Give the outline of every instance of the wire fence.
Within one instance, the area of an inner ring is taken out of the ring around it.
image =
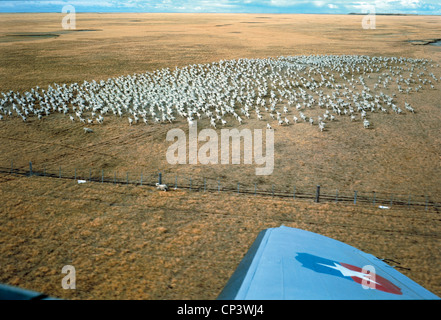
[[[293,186],[288,190],[286,186],[279,186],[260,183],[246,184],[225,179],[217,179],[201,177],[190,177],[171,173],[155,172],[125,172],[93,168],[72,168],[36,166],[31,162],[27,165],[18,165],[11,161],[9,167],[5,166],[0,167],[0,173],[5,174],[28,176],[39,176],[62,179],[70,179],[82,183],[92,182],[97,183],[107,183],[123,185],[148,186],[154,186],[158,183],[167,185],[169,189],[184,189],[195,192],[223,193],[224,192],[278,198],[290,198],[294,200],[311,200],[315,202],[328,202],[352,204],[369,204],[384,209],[389,209],[396,206],[422,210],[429,212],[439,213],[441,209],[441,202],[428,195],[402,194],[388,192],[337,190],[324,189],[320,185],[310,186]]]

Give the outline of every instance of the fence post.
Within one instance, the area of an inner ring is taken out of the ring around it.
[[[237,186],[237,192],[239,195],[240,191],[240,184],[238,181]]]
[[[255,183],[254,186],[255,187],[254,190],[254,194],[256,197],[257,189],[257,183]]]
[[[103,183],[103,168],[102,171],[101,183]]]
[[[320,192],[320,185],[317,185],[316,192],[315,202],[317,203],[319,202]]]
[[[274,183],[272,186],[272,197],[274,197]]]
[[[220,193],[220,181],[218,178],[218,193]]]
[[[338,200],[338,188],[336,191],[336,197],[335,201],[337,204]]]
[[[32,163],[30,160],[29,165],[30,176],[32,176]]]
[[[390,202],[390,206],[392,206],[393,202],[393,193],[391,196]]]
[[[192,189],[192,178],[190,178],[190,192]]]
[[[158,179],[158,183],[161,184],[162,184],[162,174],[163,173],[159,172]]]
[[[294,200],[296,197],[296,186],[294,186],[293,197]]]
[[[74,180],[76,180],[77,174],[77,169],[75,168]]]
[[[143,175],[141,172],[140,183],[141,187],[143,184]]]
[[[114,177],[113,184],[116,184],[116,173],[114,170]]]
[[[129,181],[128,176],[129,178],[129,174],[127,171],[126,178],[126,185],[128,185]]]
[[[356,204],[357,195],[357,191],[354,191],[354,204]]]
[[[89,169],[89,182],[91,182],[91,169]]]
[[[428,198],[426,194],[425,196],[425,200],[426,198],[425,205],[425,211],[429,210],[428,209]]]
[[[376,193],[377,192],[373,191],[373,204],[375,207],[376,199]]]
[[[175,177],[175,189],[177,189],[177,174]]]

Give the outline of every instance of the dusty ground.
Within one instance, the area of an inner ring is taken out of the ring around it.
[[[62,14],[1,14],[0,25],[0,55],[2,62],[0,69],[0,90],[27,90],[36,86],[44,87],[54,82],[61,83],[81,82],[150,71],[166,67],[171,68],[223,60],[242,58],[259,58],[294,55],[327,54],[350,54],[398,56],[417,58],[429,58],[439,61],[441,56],[440,49],[434,46],[412,45],[406,41],[439,38],[440,16],[377,16],[376,29],[364,30],[361,25],[362,16],[331,15],[197,14],[77,14],[76,23],[77,31],[61,29]],[[59,35],[55,39],[49,35]],[[29,33],[34,35],[30,41]]]
[[[397,265],[403,273],[435,293],[441,294],[439,266],[441,241],[439,232],[441,220],[438,214],[407,210],[381,210],[368,206],[337,205],[332,203],[318,204],[307,201],[284,200],[223,193],[205,193],[182,191],[158,192],[150,187],[137,187],[95,183],[78,185],[74,181],[39,177],[15,177],[1,175],[0,187],[4,200],[0,211],[2,242],[2,270],[1,281],[48,293],[58,297],[77,299],[215,299],[259,232],[265,228],[283,225],[300,228],[335,238],[382,258],[393,259],[392,265]],[[63,265],[74,265],[77,273],[77,290],[65,290],[61,288],[62,270]]]
[[[391,258],[401,263],[403,273],[440,296],[440,219],[436,213],[402,208],[380,211],[368,206],[353,206],[249,197],[242,195],[188,193],[183,191],[164,194],[147,188],[94,184],[78,186],[70,180],[56,180],[40,177],[27,178],[1,175],[1,189],[4,202],[1,206],[1,264],[4,271],[0,281],[33,289],[64,298],[97,299],[214,299],[260,230],[282,224],[302,228],[336,238],[382,258]],[[88,177],[90,168],[96,177],[104,170],[107,177],[136,178],[142,173],[153,180],[160,170],[169,184],[178,175],[182,180],[207,178],[212,187],[216,188],[218,177],[234,186],[238,182],[251,186],[256,183],[290,191],[295,186],[309,190],[319,183],[324,191],[352,194],[354,190],[417,197],[427,194],[435,202],[441,191],[441,143],[439,89],[410,95],[407,100],[418,109],[415,115],[373,115],[374,130],[361,130],[360,124],[340,121],[323,134],[305,125],[276,128],[275,172],[270,177],[256,178],[253,166],[170,166],[165,159],[167,126],[128,126],[126,119],[114,119],[94,128],[95,134],[85,136],[82,127],[57,114],[42,121],[32,120],[25,124],[16,118],[0,122],[0,167],[8,169],[12,160],[15,167],[27,168],[30,160],[36,170],[45,169],[56,174],[61,166],[63,174]],[[77,31],[66,32],[61,29],[62,14],[2,14],[0,21],[0,91],[24,91],[36,86],[95,80],[171,67],[229,59],[306,54],[360,54],[428,58],[441,63],[441,51],[435,46],[413,45],[407,41],[437,38],[441,17],[425,17],[377,16],[377,30],[362,30],[360,16],[272,15],[77,14]],[[78,275],[78,289],[71,293],[61,289],[61,267],[66,264],[75,265]],[[263,126],[255,120],[245,123],[249,127]],[[175,125],[185,129],[183,120]]]

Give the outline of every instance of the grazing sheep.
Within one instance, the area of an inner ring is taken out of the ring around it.
[[[366,119],[364,119],[363,124],[364,128],[366,128],[366,129],[370,127],[370,124],[368,120]]]
[[[405,104],[405,108],[409,111],[413,113],[415,113],[414,109],[412,108],[410,104],[406,103]]]
[[[156,186],[158,190],[164,191],[168,191],[168,186],[166,184],[162,184],[156,183]]]
[[[240,124],[244,123],[237,113],[249,118],[253,105],[258,120],[264,120],[267,115],[261,115],[259,108],[264,108],[271,118],[278,121],[279,125],[290,124],[286,117],[284,122],[281,114],[288,115],[290,106],[295,106],[304,122],[308,120],[301,110],[312,109],[316,106],[320,109],[326,108],[325,113],[316,117],[321,130],[321,121],[334,120],[337,115],[351,115],[351,121],[356,121],[354,112],[360,113],[362,121],[368,117],[368,112],[381,111],[388,114],[387,106],[400,115],[403,111],[395,105],[397,95],[393,93],[379,92],[382,88],[389,89],[391,83],[397,82],[399,95],[423,91],[426,85],[434,89],[432,81],[425,76],[430,60],[424,59],[410,59],[394,57],[375,57],[351,55],[339,56],[318,56],[310,55],[257,59],[224,60],[209,64],[198,64],[172,70],[167,68],[146,73],[112,78],[106,80],[58,85],[49,85],[47,90],[36,87],[22,94],[11,90],[0,94],[0,112],[2,121],[4,115],[22,117],[23,121],[35,117],[41,120],[46,116],[57,112],[69,116],[72,123],[76,122],[73,114],[83,123],[103,123],[105,116],[109,113],[117,117],[127,116],[130,125],[138,123],[141,116],[146,126],[148,116],[154,124],[173,123],[177,114],[192,123],[194,114],[200,119],[207,118],[215,119],[213,127],[218,120],[226,126],[225,116],[234,116]],[[378,80],[368,86],[364,78],[373,79],[376,75]],[[414,109],[406,103],[406,110],[414,114]],[[438,82],[438,78],[431,72],[429,75]],[[311,117],[308,122],[313,125],[314,121]],[[293,116],[294,123],[298,122],[297,117]],[[327,92],[323,92],[320,88],[326,88]],[[357,89],[360,84],[363,88]]]

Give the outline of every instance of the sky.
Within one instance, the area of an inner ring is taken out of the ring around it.
[[[95,1],[89,0],[71,0],[67,1],[61,0],[0,0],[0,12],[62,12],[62,8],[68,4],[72,5],[76,12],[180,12],[240,13],[308,13],[331,14],[364,13],[397,13],[431,15],[432,14],[441,15],[441,0],[385,0],[363,1],[341,0],[322,0],[314,1],[292,0],[181,0],[174,1],[170,0],[99,0]]]

